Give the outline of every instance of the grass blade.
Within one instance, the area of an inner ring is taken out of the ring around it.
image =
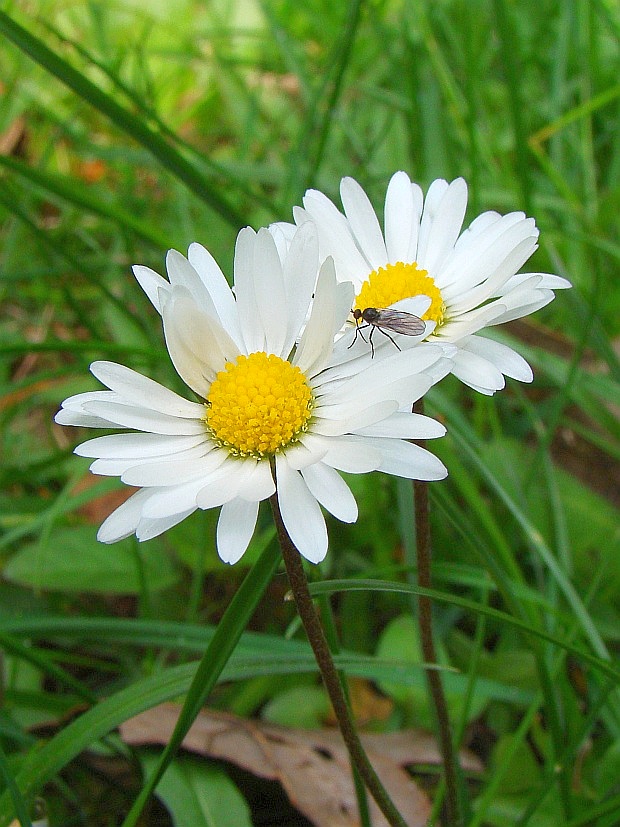
[[[190,163],[159,134],[149,127],[143,119],[135,116],[103,91],[0,9],[0,31],[16,46],[72,90],[80,97],[107,117],[119,128],[145,148],[172,174],[187,185],[189,189],[221,215],[224,220],[237,228],[246,223],[233,207],[220,195],[195,166]]]

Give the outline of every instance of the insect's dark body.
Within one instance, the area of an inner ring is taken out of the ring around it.
[[[411,313],[385,308],[368,307],[363,310],[357,309],[353,310],[352,314],[356,322],[356,330],[355,337],[349,347],[352,347],[356,340],[358,333],[365,342],[362,330],[367,327],[371,328],[368,339],[371,349],[371,356],[374,357],[374,347],[372,339],[375,329],[379,329],[394,344],[397,349],[401,349],[388,330],[393,332],[411,336],[421,335],[426,329],[425,322],[417,316]],[[360,326],[360,320],[366,323]]]

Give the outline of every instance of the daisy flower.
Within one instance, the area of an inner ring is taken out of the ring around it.
[[[413,313],[422,306],[422,318],[434,324],[427,330],[427,341],[454,343],[456,349],[451,370],[460,380],[481,393],[491,394],[505,386],[505,375],[528,383],[534,377],[530,367],[520,355],[507,346],[480,335],[481,329],[527,315],[549,303],[554,297],[553,290],[570,287],[570,283],[561,277],[542,273],[517,273],[537,247],[538,230],[533,219],[518,211],[504,215],[491,211],[480,214],[463,233],[461,229],[467,205],[467,185],[461,177],[451,182],[435,179],[424,198],[421,188],[400,170],[390,180],[385,200],[384,233],[365,190],[351,177],[343,178],[340,189],[344,214],[320,191],[308,190],[303,200],[304,209],[294,208],[296,225],[312,220],[318,229],[321,257],[333,256],[338,280],[353,282],[356,295],[352,310],[398,307]],[[423,305],[406,304],[401,300],[427,296]],[[404,338],[397,336],[400,347]]]
[[[433,480],[445,477],[446,469],[434,455],[406,440],[439,437],[446,431],[439,422],[399,410],[413,398],[418,398],[430,388],[437,366],[445,361],[441,347],[420,343],[414,372],[404,351],[357,372],[333,357],[334,335],[342,326],[353,302],[353,285],[337,282],[332,260],[327,258],[318,274],[318,242],[315,229],[310,223],[296,232],[283,259],[269,230],[241,230],[235,251],[233,291],[208,251],[193,243],[186,258],[174,250],[167,254],[168,281],[147,267],[134,267],[135,276],[162,317],[166,345],[176,371],[197,399],[187,399],[129,368],[110,362],[95,362],[90,370],[109,390],[83,393],[65,400],[55,420],[64,425],[121,429],[126,432],[96,437],[76,447],[76,454],[94,459],[90,469],[97,474],[119,476],[123,482],[139,489],[103,522],[97,538],[108,544],[135,533],[139,541],[155,537],[199,509],[221,507],[217,530],[217,550],[223,561],[234,564],[244,553],[254,532],[260,502],[276,492],[283,521],[295,546],[310,562],[322,561],[329,545],[322,507],[345,523],[357,520],[356,500],[339,472],[362,473],[377,470],[409,478]]]

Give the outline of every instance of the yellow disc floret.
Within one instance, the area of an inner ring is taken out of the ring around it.
[[[375,308],[385,308],[403,299],[420,295],[427,295],[431,300],[431,304],[422,317],[425,320],[435,321],[438,327],[444,322],[445,306],[441,292],[434,281],[425,270],[419,268],[415,262],[406,264],[399,262],[394,264],[388,263],[385,267],[381,267],[371,273],[363,284],[355,302],[354,309],[363,310],[370,307]]]
[[[212,437],[220,447],[225,447],[234,456],[263,458],[273,455],[289,445],[298,441],[301,434],[307,430],[313,407],[313,394],[300,368],[275,355],[257,351],[248,356],[240,355],[235,362],[228,362],[216,376],[212,384],[206,401],[207,407],[204,418]]]

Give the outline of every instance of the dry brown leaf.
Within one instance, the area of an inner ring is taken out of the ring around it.
[[[19,116],[15,118],[4,132],[0,134],[0,154],[10,156],[10,155],[19,154],[18,151],[25,138],[26,132],[26,122],[24,116]]]
[[[388,719],[395,705],[391,699],[378,693],[374,688],[371,682],[366,679],[357,677],[349,677],[348,683],[351,706],[354,718],[359,726],[365,726],[374,721],[382,722]],[[337,721],[331,705],[323,723],[329,726],[337,726]]]
[[[294,806],[318,827],[352,827],[359,824],[355,794],[347,751],[338,731],[292,729],[245,719],[221,712],[202,710],[182,743],[186,749],[207,757],[228,761],[262,778],[279,781]],[[438,763],[440,759],[432,737],[416,731],[382,734],[363,734],[362,739],[370,760],[409,827],[424,827],[430,812],[430,802],[404,768],[408,763]],[[127,721],[119,727],[124,742],[136,746],[168,743],[181,707],[175,704],[162,704]],[[384,827],[388,823],[373,802],[369,800],[373,827]],[[465,769],[481,769],[473,756],[469,756]]]

